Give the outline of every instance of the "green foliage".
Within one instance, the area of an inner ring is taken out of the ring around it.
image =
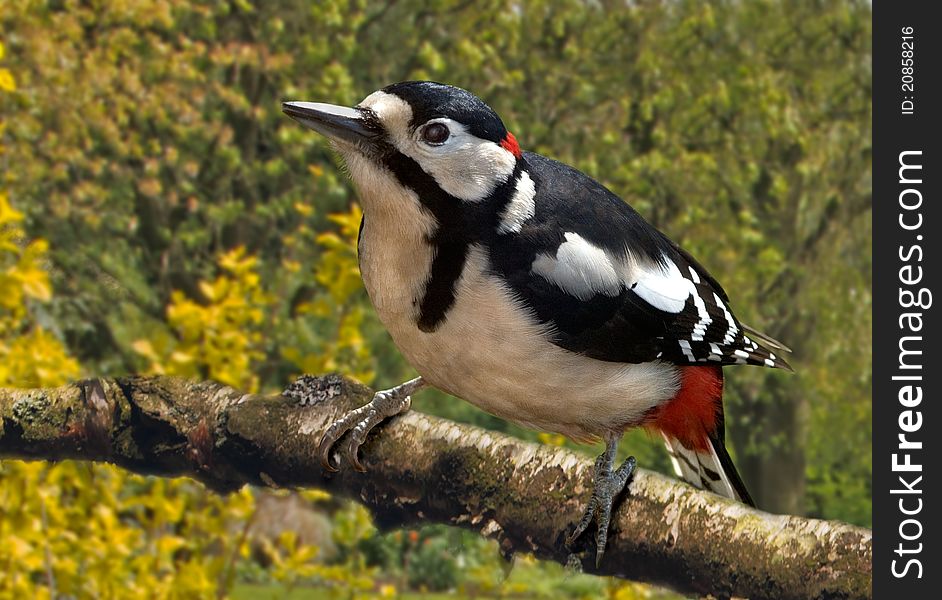
[[[451,554],[447,538],[441,537],[426,537],[414,554],[410,567],[408,583],[414,588],[419,588],[423,587],[435,591],[441,591],[451,589],[458,583],[459,571],[457,562]]]
[[[223,497],[208,492],[195,482],[134,476],[112,467],[67,462],[57,465],[8,461],[0,463],[0,560],[0,597],[152,597],[185,598],[214,597],[232,588],[239,565],[249,557],[248,528],[254,519],[255,499],[249,489]],[[199,289],[207,301],[203,306],[174,291],[167,309],[167,323],[178,336],[162,340],[164,353],[158,354],[150,340],[139,340],[134,347],[151,361],[151,371],[209,377],[251,390],[258,386],[250,362],[264,356],[258,350],[264,306],[272,301],[260,288],[254,260],[238,248],[221,256],[218,264],[225,273],[211,282],[199,282]],[[53,300],[46,266],[48,243],[41,239],[28,240],[21,226],[24,217],[0,195],[0,385],[39,386],[57,385],[79,376],[79,365],[55,336],[39,325],[42,306]],[[273,542],[265,541],[266,554],[271,561],[270,578],[289,588],[301,581],[370,588],[372,579],[354,576],[349,568],[324,566],[316,562],[318,548],[301,545],[290,532]],[[352,519],[364,530],[365,510],[351,505]],[[338,541],[363,534],[336,529]],[[8,71],[4,71],[8,88],[15,89]]]
[[[0,264],[0,385],[52,385],[86,373],[166,372],[216,379],[252,390],[280,389],[294,374],[338,370],[385,387],[412,375],[378,322],[359,283],[354,247],[360,214],[344,175],[324,141],[280,115],[280,100],[300,99],[352,104],[383,84],[413,78],[431,78],[470,88],[497,109],[525,148],[569,162],[597,177],[692,252],[726,285],[741,319],[794,346],[797,377],[756,369],[728,370],[727,421],[737,460],[762,505],[866,524],[870,521],[870,93],[870,3],[821,3],[810,0],[601,2],[403,0],[396,3],[217,0],[34,1],[1,3],[5,47],[0,45],[0,189]],[[81,597],[113,595],[213,595],[242,574],[288,587],[312,584],[405,591],[409,584],[452,586],[470,593],[524,592],[551,598],[555,567],[519,562],[507,580],[493,544],[432,530],[423,564],[439,563],[422,576],[402,568],[402,555],[418,553],[374,532],[361,509],[349,505],[333,513],[338,556],[328,560],[289,537],[270,541],[269,567],[247,559],[238,519],[255,513],[252,495],[215,499],[188,482],[156,482],[101,467],[4,464],[0,482],[0,532],[13,542],[0,548],[0,595],[62,593]],[[555,444],[570,442],[520,429],[433,391],[416,397],[416,408]],[[622,443],[648,467],[670,468],[657,440],[637,431]],[[633,598],[655,593],[626,583],[605,589],[597,582],[571,594]],[[135,502],[187,507],[186,511],[160,508],[158,520],[134,506]],[[458,574],[440,550],[445,539]],[[841,421],[843,436],[831,436],[834,421]]]

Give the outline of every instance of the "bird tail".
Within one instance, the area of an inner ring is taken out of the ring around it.
[[[789,353],[793,353],[792,349],[776,339],[749,326],[744,324],[741,324],[746,333],[757,339],[764,344],[774,349]]]
[[[677,475],[692,485],[752,506],[756,506],[731,459],[725,445],[725,428],[722,399],[723,375],[721,367],[717,366],[682,367],[681,378],[681,387],[674,399],[658,409],[651,423],[662,435]]]
[[[677,476],[698,488],[707,490],[722,496],[740,501],[755,508],[755,504],[733,463],[722,439],[722,435],[708,435],[709,444],[703,449],[691,448],[678,439],[662,432],[663,437]]]

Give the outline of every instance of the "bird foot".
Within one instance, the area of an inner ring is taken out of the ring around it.
[[[635,469],[636,459],[632,456],[628,457],[616,471],[612,472],[614,457],[614,448],[610,447],[606,452],[599,456],[595,464],[594,486],[592,494],[585,512],[582,518],[566,541],[566,546],[570,547],[585,531],[594,518],[598,524],[596,540],[596,566],[598,569],[605,551],[613,504],[618,495],[624,490]]]
[[[372,429],[386,419],[409,410],[411,406],[411,394],[426,385],[421,378],[416,378],[393,388],[377,392],[369,403],[344,415],[329,427],[319,443],[318,450],[323,468],[328,471],[335,472],[339,470],[339,466],[334,466],[330,459],[331,450],[337,441],[349,432],[349,436],[340,449],[341,456],[346,458],[356,471],[365,472],[365,467],[359,462],[358,451]]]

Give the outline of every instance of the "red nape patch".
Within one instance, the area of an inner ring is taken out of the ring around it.
[[[722,407],[723,376],[721,368],[717,366],[690,366],[681,368],[681,388],[673,399],[656,409],[645,425],[657,429],[682,442],[685,446],[698,450],[706,450],[709,446],[707,435],[715,430],[717,422],[717,416]]]
[[[521,156],[521,151],[518,143],[515,137],[511,132],[507,132],[506,137],[500,142],[500,146],[512,153],[515,157],[520,158]]]

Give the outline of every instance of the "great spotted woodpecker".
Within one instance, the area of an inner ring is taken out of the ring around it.
[[[421,377],[377,394],[369,404],[343,417],[330,428],[318,448],[325,468],[336,470],[329,457],[334,444],[348,433],[340,454],[362,471],[357,452],[371,428],[384,419],[410,408],[410,395],[428,384],[464,399],[493,414],[531,428],[560,433],[580,441],[604,439],[607,450],[596,460],[593,493],[586,511],[567,542],[571,544],[597,519],[597,562],[604,552],[613,500],[627,484],[636,463],[632,456],[615,470],[615,449],[625,429],[642,425],[662,434],[678,475],[695,485],[748,504],[752,501],[724,446],[722,365],[747,364],[790,369],[776,352],[789,351],[782,344],[745,326],[735,319],[722,286],[691,256],[605,187],[576,169],[537,154],[524,152],[493,110],[470,92],[447,85],[423,81],[398,83],[371,94],[355,108],[305,102],[285,102],[284,113],[329,138],[345,161],[361,199],[364,215],[358,244],[360,269],[370,299],[393,340]]]

